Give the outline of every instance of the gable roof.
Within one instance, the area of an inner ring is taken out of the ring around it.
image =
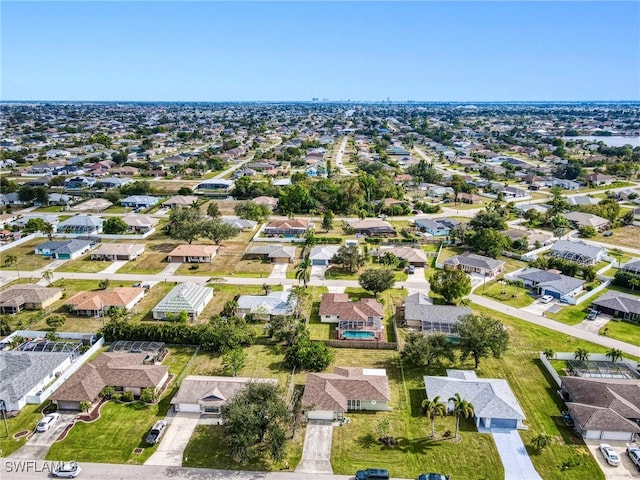
[[[194,196],[186,195],[188,196],[180,195],[176,195],[163,202],[162,201],[162,205],[174,205],[189,206],[198,201],[198,197]]]
[[[268,223],[265,227],[265,229],[305,229],[309,228],[309,221],[300,219],[287,219],[285,220],[274,220]]]
[[[552,254],[562,254],[565,252],[570,252],[575,255],[583,256],[589,259],[594,259],[604,250],[600,247],[591,245],[580,241],[558,240],[552,245],[551,250]]]
[[[473,371],[447,370],[448,377],[430,376],[423,377],[428,398],[432,399],[439,395],[443,399],[448,399],[459,393],[462,398],[473,404],[474,408],[474,416],[480,418],[500,418],[525,420],[524,413],[505,379],[494,379],[478,378]]]
[[[385,221],[377,219],[371,218],[367,218],[360,220],[348,220],[347,222],[350,226],[356,230],[372,230],[387,231],[391,231],[395,232],[395,230],[391,224]]]
[[[570,212],[565,214],[565,218],[570,221],[576,223],[581,226],[591,226],[595,228],[601,227],[610,223],[608,219],[603,218],[593,214],[580,212]]]
[[[426,295],[421,293],[416,293],[409,296],[405,299],[405,309],[404,316],[405,320],[411,320],[436,322],[445,323],[457,323],[461,317],[472,313],[470,308],[461,306],[443,305],[434,305]]]
[[[62,222],[58,225],[58,229],[61,230],[65,229],[67,227],[92,227],[96,228],[103,224],[103,220],[99,217],[88,215],[76,215]]]
[[[317,245],[312,248],[309,254],[309,260],[331,260],[338,251],[341,246],[331,245]]]
[[[91,246],[94,242],[87,240],[82,240],[72,239],[74,240],[47,241],[37,246],[36,249],[43,250],[50,250],[53,254],[64,253],[72,253],[83,250],[85,248]]]
[[[167,256],[175,257],[194,256],[203,257],[207,257],[215,255],[219,247],[214,245],[198,245],[182,244],[173,249]]]
[[[307,380],[301,402],[304,408],[318,410],[341,411],[347,411],[348,400],[381,401],[387,401],[391,400],[389,385],[385,369],[369,369],[357,367],[334,367],[334,373],[308,373]]]
[[[139,254],[144,251],[145,245],[143,244],[115,243],[101,243],[98,247],[92,251],[92,255],[128,255]]]
[[[341,293],[326,293],[322,297],[319,308],[319,315],[338,316],[340,320],[366,320],[369,318],[379,318],[383,317],[383,306],[377,300],[370,298],[361,299],[357,302],[353,302],[349,301],[348,295]]]
[[[278,245],[258,245],[253,247],[246,253],[253,255],[265,255],[269,258],[287,258],[291,259],[295,257],[295,247],[290,246]]]
[[[586,283],[584,280],[578,279],[558,273],[546,270],[535,268],[526,268],[515,276],[515,277],[523,280],[532,282],[535,286],[551,288],[563,294],[568,294]]]
[[[410,263],[414,262],[423,263],[427,263],[428,259],[424,250],[416,248],[406,247],[392,247],[380,246],[378,255],[382,256],[387,252],[393,253],[396,257],[407,260]]]
[[[247,378],[241,377],[198,376],[195,375],[189,375],[182,382],[178,393],[172,398],[170,403],[175,405],[182,403],[191,404],[222,405],[231,399],[240,391],[245,388],[248,384],[254,382],[278,384],[276,379]]]

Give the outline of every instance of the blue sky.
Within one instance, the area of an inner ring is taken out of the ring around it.
[[[315,97],[337,100],[507,101],[514,100],[640,100],[640,2],[416,2],[312,2],[308,1],[290,2],[9,2],[1,2],[1,100],[88,100],[193,101],[310,100]]]

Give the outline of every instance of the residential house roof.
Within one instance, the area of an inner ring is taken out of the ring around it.
[[[459,221],[445,218],[432,218],[414,218],[414,224],[418,226],[426,229],[435,230],[449,230],[454,227],[460,223]]]
[[[267,205],[269,208],[274,209],[276,208],[278,203],[278,199],[274,197],[266,196],[258,196],[260,197],[253,198],[251,201],[255,203]]]
[[[149,215],[135,214],[130,214],[119,218],[121,218],[130,228],[143,227],[150,228],[154,226],[159,222],[158,218]]]
[[[274,220],[268,223],[265,228],[268,229],[305,229],[309,228],[310,223],[308,220],[296,219],[288,219],[284,220]]]
[[[60,223],[57,230],[63,230],[68,227],[89,227],[96,228],[103,224],[103,220],[99,217],[88,215],[76,215]]]
[[[640,298],[636,296],[615,291],[609,291],[591,303],[595,305],[626,313],[630,313],[640,315]]]
[[[127,197],[120,200],[121,204],[127,203],[146,204],[156,204],[159,199],[156,197],[145,195],[132,195]]]
[[[565,214],[565,218],[571,222],[575,222],[579,226],[590,226],[596,228],[600,228],[606,226],[611,222],[609,220],[598,216],[593,214],[581,212],[570,212]]]
[[[552,254],[557,255],[561,255],[567,252],[590,259],[594,259],[605,250],[600,247],[591,245],[580,241],[558,240],[552,245],[551,250]]]
[[[170,404],[204,404],[208,406],[221,406],[230,400],[250,383],[267,383],[278,384],[276,379],[247,378],[243,377],[227,377],[203,376],[189,375],[181,383],[179,391],[171,400]]]
[[[424,321],[437,322],[450,324],[457,323],[461,317],[472,313],[470,308],[466,307],[447,305],[434,305],[429,297],[422,293],[415,293],[405,298],[405,309],[404,314],[405,320]]]
[[[374,401],[389,401],[391,398],[389,384],[385,369],[370,369],[355,367],[334,367],[334,373],[308,373],[301,404],[307,409],[337,411],[345,412],[348,408],[348,400]]]
[[[144,251],[145,245],[143,244],[115,243],[101,243],[97,248],[92,251],[92,255],[139,255]]]
[[[36,247],[36,249],[43,250],[50,250],[54,254],[68,253],[71,254],[91,246],[95,243],[88,240],[71,239],[73,240],[57,240],[44,242]]]
[[[371,218],[366,218],[361,220],[348,220],[347,223],[353,228],[357,230],[372,230],[391,231],[395,232],[393,226],[389,223],[385,221],[377,219]]]
[[[621,270],[637,274],[640,273],[640,259],[635,258],[637,259],[633,259],[621,266]]]
[[[248,220],[233,216],[225,216],[220,218],[221,221],[234,227],[240,230],[249,229],[253,230],[257,226],[257,222],[253,220]]]
[[[219,247],[215,245],[202,245],[182,244],[173,249],[168,255],[172,257],[207,257],[215,255]]]
[[[144,295],[145,289],[136,287],[117,287],[111,290],[84,291],[76,294],[64,302],[64,305],[68,305],[72,306],[77,310],[101,311],[102,309],[113,307],[123,308],[127,306],[138,297]]]
[[[548,287],[553,289],[562,294],[568,294],[587,283],[583,280],[579,279],[562,274],[546,270],[542,270],[537,268],[526,268],[516,275],[515,276],[520,279],[531,282],[538,287]]]
[[[387,251],[393,253],[396,257],[407,260],[410,263],[427,263],[428,259],[425,252],[421,249],[408,247],[390,247],[382,246],[379,248],[378,255],[380,256],[384,255]]]
[[[309,254],[309,258],[311,261],[316,260],[329,260],[329,262],[333,258],[340,248],[340,246],[334,245],[317,245],[312,248]]]
[[[247,310],[253,314],[267,314],[273,316],[292,315],[296,302],[295,297],[291,297],[289,291],[280,291],[276,292],[271,292],[267,295],[241,295],[237,300],[237,306],[239,310]]]
[[[253,247],[246,253],[253,255],[264,255],[270,258],[286,258],[293,259],[295,256],[295,247],[291,246],[277,245],[258,245]]]
[[[442,263],[446,265],[467,265],[479,268],[490,270],[496,269],[505,264],[505,262],[480,255],[468,253],[451,257]]]
[[[338,293],[323,294],[319,308],[319,314],[322,316],[336,316],[341,320],[366,320],[370,318],[383,318],[383,306],[377,300],[370,298],[361,299],[357,302],[350,302],[347,294]]]
[[[183,311],[191,312],[196,310],[198,306],[202,304],[211,294],[211,288],[199,285],[192,282],[185,282],[174,287],[153,309],[154,312],[177,313]]]
[[[62,294],[62,289],[41,286],[36,284],[19,284],[12,285],[0,292],[0,305],[6,307],[19,307],[27,303],[41,304]]]
[[[448,399],[454,397],[457,392],[461,398],[473,404],[474,408],[474,416],[478,418],[502,418],[524,420],[525,416],[523,411],[505,379],[494,379],[478,378],[474,371],[454,370],[447,369],[447,377],[433,376],[425,376],[424,379],[427,397],[432,399],[439,395],[441,399]]]
[[[198,201],[198,197],[194,196],[186,195],[188,196],[180,195],[176,195],[163,202],[162,205],[165,206],[179,205],[180,206],[190,206],[194,203]]]

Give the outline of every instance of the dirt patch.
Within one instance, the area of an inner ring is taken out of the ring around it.
[[[60,434],[57,438],[56,441],[60,441],[64,440],[73,426],[74,426],[75,422],[71,422],[73,423],[68,424],[65,428]]]
[[[77,421],[81,421],[86,423],[90,423],[96,420],[100,417],[100,410],[103,404],[105,404],[109,399],[102,398],[98,404],[89,412],[80,414],[76,418]]]
[[[26,436],[29,435],[30,431],[28,430],[24,430],[19,432],[18,432],[12,436],[16,439],[18,439]]]

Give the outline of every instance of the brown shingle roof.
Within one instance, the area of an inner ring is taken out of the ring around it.
[[[276,220],[269,222],[266,226],[266,228],[273,229],[294,229],[300,228],[307,229],[309,226],[309,220],[291,219],[286,220]]]
[[[218,246],[212,245],[179,245],[173,250],[168,255],[172,257],[177,256],[177,257],[184,256],[202,256],[202,257],[214,255],[218,251]]]
[[[144,293],[144,289],[135,287],[117,287],[112,290],[92,291],[86,291],[78,293],[65,302],[65,305],[72,305],[77,310],[99,310],[103,308],[116,307],[125,307],[138,296]]]
[[[12,285],[0,293],[0,305],[18,307],[26,303],[41,304],[52,298],[59,296],[62,292],[62,290],[58,288],[53,288],[45,287],[35,284],[20,284],[18,285]]]
[[[383,317],[383,306],[374,299],[369,298],[360,300],[359,302],[350,302],[347,294],[330,294],[323,294],[319,309],[319,315],[337,316],[342,320],[366,320],[371,317]]]

